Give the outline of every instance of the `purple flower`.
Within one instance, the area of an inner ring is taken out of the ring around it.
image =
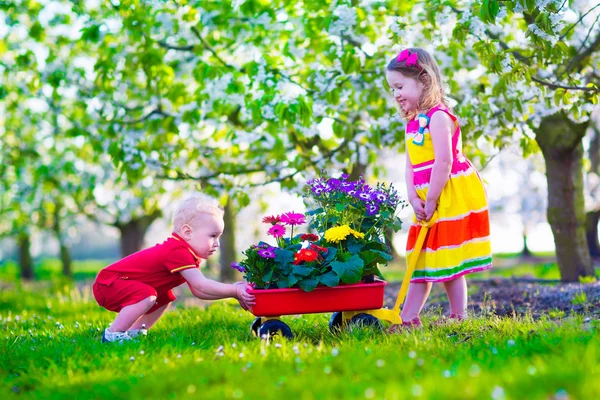
[[[347,180],[349,178],[349,174],[342,174],[341,178],[344,180]]]
[[[289,212],[281,215],[280,220],[284,223],[291,226],[300,225],[306,223],[306,219],[304,215],[304,214],[299,213]]]
[[[357,197],[364,201],[370,201],[371,199],[371,195],[370,193],[366,191],[359,192]]]
[[[340,185],[340,190],[347,193],[350,191],[355,189],[355,184],[351,182],[342,182]]]
[[[340,180],[335,178],[331,178],[328,182],[328,186],[335,190],[337,190],[340,186],[341,182]]]
[[[379,191],[376,191],[372,193],[372,198],[375,202],[380,203],[386,202],[388,199],[387,195],[383,192]]]
[[[286,230],[284,226],[283,225],[275,224],[268,230],[268,234],[274,237],[282,237],[285,233]],[[283,220],[283,215],[282,217],[282,222]]]
[[[231,264],[231,268],[233,268],[243,273],[247,272],[246,271],[246,269],[240,264],[236,262],[232,262]]]
[[[366,206],[367,214],[371,216],[376,215],[378,212],[379,210],[379,206],[380,205],[371,203]]]
[[[276,257],[276,254],[273,248],[264,248],[266,249],[262,249],[258,250],[258,255],[262,257],[263,258],[267,258],[272,259]]]

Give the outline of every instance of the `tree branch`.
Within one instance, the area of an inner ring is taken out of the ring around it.
[[[159,40],[156,42],[160,45],[159,46],[167,49],[179,51],[193,51],[195,47],[195,45],[178,46],[169,44],[164,40]]]
[[[593,7],[584,14],[574,23],[570,26],[568,30],[563,33],[559,38],[559,41],[564,39],[569,32],[577,25],[590,13],[595,9],[599,7],[600,7],[600,3],[597,4],[597,5]]]
[[[197,28],[195,26],[191,28],[192,31],[200,41],[205,48],[222,64],[228,68],[236,70],[238,69],[229,64],[218,55],[217,53],[208,43],[202,36]],[[239,72],[243,72],[243,69],[242,71]]]
[[[138,119],[132,120],[115,120],[111,122],[113,122],[121,124],[130,125],[134,125],[143,122],[147,120],[153,115],[157,115],[176,118],[176,116],[170,114],[163,111],[162,112],[162,108],[159,104],[158,106],[147,114],[143,116]]]
[[[594,87],[589,87],[571,86],[551,83],[543,80],[533,76],[531,77],[532,81],[533,81],[553,89],[577,90],[583,91],[600,92],[600,88]]]
[[[591,43],[587,49],[581,53],[580,52],[584,47],[594,27],[600,18],[600,13],[592,25],[576,54],[570,61],[565,68],[557,78],[555,82],[559,80],[575,65],[579,65],[579,63],[592,54],[596,49],[596,47],[600,47],[600,29],[598,36],[595,41]],[[580,70],[580,68],[577,69]]]

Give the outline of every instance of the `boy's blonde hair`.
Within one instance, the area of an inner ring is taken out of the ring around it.
[[[442,104],[448,108],[439,68],[435,60],[431,54],[425,50],[420,48],[407,48],[410,55],[416,53],[417,57],[417,63],[412,63],[405,59],[400,61],[398,56],[394,57],[387,66],[387,70],[399,72],[409,78],[416,79],[424,85],[422,94],[418,104],[417,109],[406,112],[400,108],[400,114],[402,118],[409,121],[415,118],[420,113],[426,113],[435,106]]]
[[[217,199],[204,193],[196,193],[180,203],[173,216],[172,223],[172,228],[174,232],[179,232],[184,224],[189,224],[194,217],[199,214],[209,214],[223,217],[224,213],[224,210]]]

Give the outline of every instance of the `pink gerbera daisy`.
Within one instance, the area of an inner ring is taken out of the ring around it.
[[[285,213],[281,215],[280,220],[284,223],[291,226],[300,225],[304,224],[306,221],[304,214],[300,213],[296,213],[292,212]]]
[[[268,234],[273,236],[274,237],[281,237],[285,234],[286,230],[284,226],[278,224],[274,224],[268,231]]]

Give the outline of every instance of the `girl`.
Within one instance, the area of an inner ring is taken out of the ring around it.
[[[406,181],[409,200],[415,212],[415,223],[410,227],[407,245],[407,257],[411,257],[415,242],[421,228],[420,222],[429,221],[437,209],[438,219],[429,231],[418,260],[401,314],[402,325],[392,325],[390,332],[400,331],[404,327],[421,327],[420,312],[429,294],[433,282],[443,282],[449,299],[451,313],[449,318],[459,320],[466,318],[467,298],[466,274],[491,268],[492,264],[491,249],[489,238],[489,221],[487,200],[482,181],[470,161],[462,154],[461,133],[457,120],[446,104],[440,71],[433,57],[425,50],[418,48],[409,48],[404,50],[388,64],[386,74],[387,81],[400,108],[400,115],[408,121],[405,137],[407,155],[406,160]]]

